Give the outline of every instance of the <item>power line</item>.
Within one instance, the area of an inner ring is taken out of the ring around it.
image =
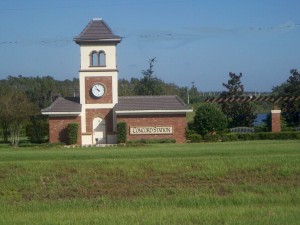
[[[135,35],[142,40],[182,40],[186,39],[191,40],[198,37],[200,35],[207,34],[216,35],[224,33],[228,33],[235,29],[228,29],[226,30],[222,29],[218,29],[221,31],[214,32],[210,32],[206,33],[205,28],[204,31],[195,29],[194,31],[190,29],[190,32],[161,32],[149,31],[148,33],[140,34]],[[73,42],[73,38],[51,38],[36,40],[8,40],[0,41],[0,45],[20,45],[24,46],[37,45],[50,46],[59,47],[63,47]],[[300,27],[300,23],[289,23],[289,24],[274,26],[269,26],[249,27],[245,29],[241,28],[237,29],[241,31],[257,32],[280,31],[294,29]]]

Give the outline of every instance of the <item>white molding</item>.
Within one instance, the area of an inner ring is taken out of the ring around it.
[[[97,103],[99,104],[85,104],[83,105],[85,109],[110,109],[114,108],[115,104],[114,103],[104,104],[100,103],[102,104]]]
[[[117,104],[118,102],[118,73],[117,73],[113,76],[112,77],[112,100],[114,104]]]
[[[280,114],[281,112],[281,110],[271,110],[271,113],[274,114]]]
[[[78,115],[78,116],[82,113],[80,112],[42,112],[43,115],[51,115],[60,116],[73,115],[71,116]]]
[[[175,114],[182,113],[193,112],[193,110],[192,109],[189,109],[185,110],[136,110],[120,111],[122,110],[116,111],[117,116],[118,115],[136,115],[153,114]]]
[[[81,131],[82,133],[86,133],[86,110],[83,104],[82,109],[81,124]]]
[[[118,72],[116,71],[108,71],[102,70],[104,71],[79,71],[81,76],[93,78],[96,77],[107,77],[112,76],[110,77],[116,76]],[[100,74],[101,72],[101,76]]]

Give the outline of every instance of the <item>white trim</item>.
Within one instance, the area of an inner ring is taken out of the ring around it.
[[[111,76],[112,77],[116,75],[114,74],[118,72],[116,71],[107,71],[103,70],[99,71],[94,71],[91,70],[87,71],[79,71],[82,75],[83,76],[85,77],[83,78],[89,77],[87,78],[104,77],[109,77]],[[101,75],[98,74],[101,73]],[[93,73],[95,74],[92,74]]]
[[[86,112],[85,105],[83,105],[82,108],[81,124],[81,131],[82,133],[86,133]]]
[[[115,104],[113,103],[109,104],[105,104],[100,103],[96,104],[84,104],[84,108],[87,109],[110,109],[114,108]]]
[[[80,104],[83,104],[81,105],[85,104],[85,78],[84,74],[81,74],[80,72],[79,76],[80,86],[79,84],[80,90]]]
[[[280,114],[281,112],[281,110],[271,110],[271,113],[274,114]]]
[[[112,100],[114,104],[117,104],[118,102],[118,73],[115,73],[115,75],[112,75]]]
[[[135,110],[121,111],[116,111],[116,114],[119,115],[130,115],[147,114],[173,114],[182,113],[193,112],[193,110],[192,109],[188,109],[186,110]]]
[[[72,115],[79,115],[82,113],[80,112],[42,112],[43,115],[55,115],[59,116]]]

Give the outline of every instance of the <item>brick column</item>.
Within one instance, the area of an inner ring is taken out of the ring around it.
[[[281,132],[281,110],[271,110],[271,112],[272,132]]]

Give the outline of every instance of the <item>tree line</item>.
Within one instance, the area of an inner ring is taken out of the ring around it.
[[[18,145],[18,137],[21,129],[32,115],[40,115],[40,110],[47,107],[59,96],[67,97],[68,96],[79,96],[79,79],[75,78],[72,80],[57,80],[50,76],[38,77],[26,77],[20,76],[9,76],[5,79],[0,80],[0,125],[2,129],[2,134],[6,142],[10,134],[12,143]],[[141,72],[141,78],[131,78],[130,80],[122,79],[119,80],[119,96],[125,96],[148,95],[177,95],[185,102],[191,104],[203,102],[204,98],[203,93],[192,83],[192,87],[181,87],[173,83],[166,83],[155,75],[154,66],[156,58],[149,59],[149,67]],[[249,103],[229,103],[221,105],[221,110],[226,116],[229,127],[242,126],[251,126],[255,118],[254,111],[254,105]],[[272,95],[289,96],[300,96],[300,76],[298,70],[294,69],[290,71],[290,75],[287,81],[273,88]],[[224,97],[241,96],[245,94],[243,85],[241,81],[242,74],[229,73],[229,79],[227,83],[223,83],[223,87],[227,90],[219,94]],[[280,106],[283,111],[283,116],[289,126],[300,126],[300,103],[286,101]]]

